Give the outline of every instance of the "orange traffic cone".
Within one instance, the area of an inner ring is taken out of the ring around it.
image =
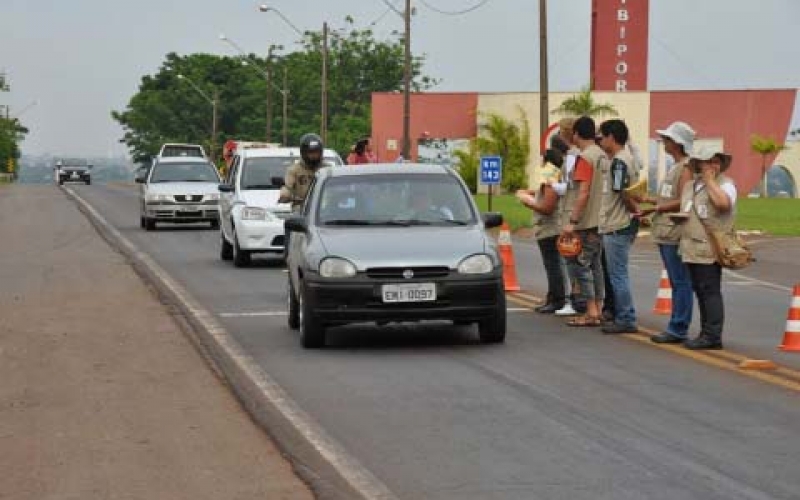
[[[783,342],[779,347],[780,350],[787,351],[800,351],[800,284],[794,286],[793,295],[788,313]]]
[[[670,315],[672,311],[672,291],[670,282],[666,270],[662,269],[658,292],[653,310],[653,314]]]
[[[518,282],[516,273],[515,264],[512,247],[511,233],[508,225],[504,222],[501,227],[498,237],[498,246],[503,264],[503,274],[505,286],[505,291],[518,291],[521,289]]]

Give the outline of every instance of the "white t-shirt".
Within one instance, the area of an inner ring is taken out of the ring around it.
[[[565,196],[568,184],[571,179],[573,170],[577,160],[577,155],[573,154],[566,154],[562,168],[563,173],[562,182],[551,184],[558,196]]]
[[[735,184],[732,182],[725,182],[720,184],[720,188],[725,192],[729,199],[732,206],[736,204],[738,193]],[[705,187],[705,183],[701,181],[697,181],[695,184],[695,192],[699,191]]]

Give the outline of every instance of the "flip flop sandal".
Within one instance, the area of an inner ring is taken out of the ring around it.
[[[598,327],[602,325],[602,320],[598,317],[585,315],[575,317],[567,321],[566,324],[571,327]]]

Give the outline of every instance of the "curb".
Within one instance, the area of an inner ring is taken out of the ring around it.
[[[133,268],[145,282],[153,286],[164,302],[180,311],[178,322],[192,343],[207,360],[212,368],[232,390],[252,419],[273,438],[298,475],[310,486],[316,497],[325,500],[396,500],[396,496],[378,479],[323,430],[258,364],[241,346],[226,329],[179,284],[175,281],[150,257],[139,249],[101,216],[97,211],[70,188],[61,186],[61,190],[72,200],[109,245],[126,257]]]

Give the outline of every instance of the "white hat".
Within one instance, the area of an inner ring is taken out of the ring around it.
[[[690,159],[698,161],[709,161],[715,157],[720,157],[721,170],[725,170],[729,167],[732,160],[732,156],[724,152],[721,147],[708,144],[700,146],[691,152]]]
[[[670,138],[672,140],[683,147],[685,153],[688,154],[692,152],[695,136],[695,132],[687,123],[678,121],[671,124],[664,130],[658,130],[656,131],[659,136]]]

